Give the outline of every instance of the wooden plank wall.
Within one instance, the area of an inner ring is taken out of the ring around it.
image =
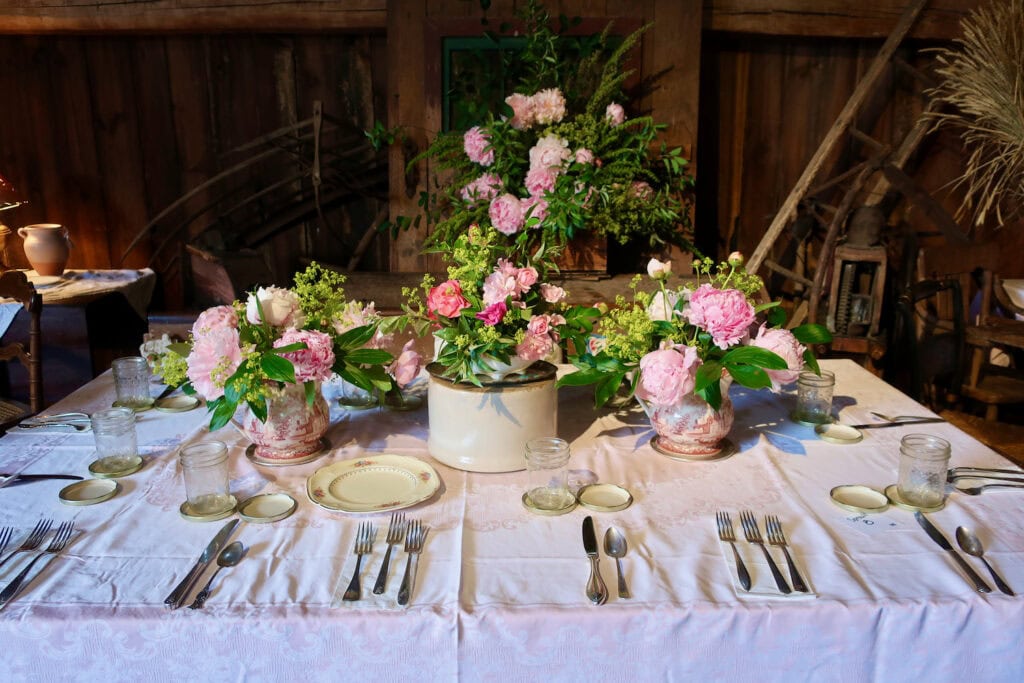
[[[133,236],[168,204],[236,160],[224,155],[240,144],[311,115],[314,99],[323,101],[325,110],[360,131],[385,118],[383,98],[387,59],[383,34],[229,34],[198,36],[0,36],[0,170],[30,201],[4,214],[4,222],[13,227],[38,222],[60,222],[69,226],[74,244],[69,267],[139,267],[147,264],[155,242],[145,241],[121,263],[121,256]],[[274,239],[265,249],[271,264],[286,280],[300,255],[347,263],[347,255],[380,208],[375,200],[365,200],[331,222],[340,224],[341,240],[324,235],[307,242],[293,230]],[[176,308],[185,300],[178,265],[162,263],[164,282],[156,307]],[[378,244],[367,253],[363,266],[372,269],[387,269],[386,244]],[[276,169],[256,168],[252,174],[274,174]],[[25,258],[14,239],[13,256]],[[190,205],[202,206],[207,198],[200,195]]]

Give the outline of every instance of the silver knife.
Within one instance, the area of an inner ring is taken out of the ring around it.
[[[948,540],[943,535],[922,513],[918,511],[913,514],[920,525],[937,544],[944,550],[951,554],[952,556],[974,584],[977,591],[981,593],[990,593],[991,590],[981,577],[974,571],[952,547]]]
[[[82,480],[83,476],[63,474],[6,474],[0,473],[0,489],[9,486],[15,486],[35,481],[46,480]]]
[[[938,418],[929,418],[910,421],[889,422],[847,425],[855,429],[874,429],[895,427],[906,426],[910,426],[920,424],[946,422],[946,419]]]
[[[233,532],[238,523],[238,519],[233,519],[226,524],[206,547],[190,571],[171,593],[165,598],[164,604],[169,605],[173,609],[179,608],[183,603],[189,590],[198,577],[217,556]]]
[[[582,533],[584,549],[591,562],[591,571],[586,590],[587,596],[594,604],[599,605],[603,604],[607,601],[608,591],[599,570],[599,555],[597,541],[592,516],[588,516],[583,520]]]

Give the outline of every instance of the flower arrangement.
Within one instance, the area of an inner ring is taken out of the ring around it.
[[[420,203],[434,227],[426,249],[448,252],[455,241],[473,225],[491,225],[514,258],[542,258],[583,231],[593,231],[624,243],[633,238],[643,238],[656,247],[670,242],[689,249],[691,175],[680,149],[669,149],[657,139],[663,127],[646,116],[630,117],[624,107],[622,85],[630,73],[622,71],[622,61],[639,39],[642,28],[613,48],[609,45],[610,27],[598,38],[599,47],[582,59],[561,58],[570,51],[567,38],[551,30],[548,14],[535,2],[529,2],[524,13],[527,29],[526,56],[533,55],[528,73],[498,113],[466,131],[440,134],[423,156],[435,159],[440,167],[451,172],[450,179],[437,192],[423,194]]]
[[[650,259],[647,276],[658,285],[653,293],[639,289],[640,274],[632,281],[633,301],[618,296],[615,308],[606,310],[596,322],[596,333],[572,360],[579,370],[560,379],[559,385],[596,385],[596,404],[607,402],[627,379],[638,397],[655,405],[673,405],[690,393],[701,396],[716,411],[722,403],[720,380],[726,375],[745,387],[778,391],[781,386],[795,381],[805,365],[819,373],[816,359],[807,345],[831,342],[829,331],[819,324],[805,324],[790,331],[782,328],[786,315],[777,302],[757,304],[754,297],[764,287],[761,278],[744,270],[742,254],[733,253],[725,263],[716,264],[710,259],[694,259],[696,282],[670,288],[671,263]]]
[[[381,320],[372,307],[345,300],[343,288],[344,276],[313,263],[295,277],[295,288],[262,287],[249,294],[246,301],[211,308],[201,313],[195,322],[188,342],[171,345],[159,364],[168,385],[184,385],[186,393],[198,393],[206,399],[212,415],[209,429],[215,430],[225,425],[243,402],[261,422],[267,420],[267,399],[285,384],[303,384],[308,405],[313,403],[318,384],[335,373],[351,383],[366,389],[390,390],[394,384],[386,369],[394,357],[379,347],[386,341],[379,329]]]
[[[443,376],[480,385],[478,374],[488,374],[498,369],[498,364],[510,364],[516,357],[526,364],[546,358],[555,352],[565,330],[573,330],[589,312],[565,304],[566,291],[560,287],[544,281],[546,270],[543,262],[517,264],[504,256],[505,251],[494,228],[473,225],[454,241],[451,257],[454,263],[447,270],[448,280],[438,283],[428,274],[419,288],[407,288],[402,292],[406,296],[405,313],[395,324],[402,326],[409,325],[421,336],[431,330],[442,343],[435,360],[445,367]]]

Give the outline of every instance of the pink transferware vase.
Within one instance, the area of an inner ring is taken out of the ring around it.
[[[267,398],[267,419],[262,423],[246,406],[240,411],[241,419],[238,427],[253,444],[246,453],[259,465],[288,465],[308,462],[317,457],[324,448],[323,437],[330,424],[329,407],[320,390],[320,383],[316,382],[314,402],[310,405],[306,403],[305,392],[302,384],[285,384],[282,388],[273,390]]]
[[[688,460],[713,459],[721,454],[725,445],[725,440],[734,422],[734,408],[728,393],[732,378],[727,376],[721,380],[721,390],[722,400],[720,408],[716,410],[700,397],[693,394],[687,394],[679,403],[671,405],[653,404],[637,397],[638,401],[644,409],[656,434],[650,443],[658,452],[673,458]]]

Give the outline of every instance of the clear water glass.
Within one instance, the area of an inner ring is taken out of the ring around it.
[[[832,402],[835,383],[835,375],[832,371],[822,370],[820,375],[810,371],[800,372],[797,382],[798,393],[796,410],[794,414],[795,419],[800,422],[815,424],[824,424],[832,421]]]
[[[154,401],[150,393],[150,371],[148,362],[140,356],[117,358],[111,363],[116,395],[116,405],[134,410],[143,410],[151,407]]]
[[[546,437],[527,441],[525,454],[528,473],[528,482],[527,496],[531,505],[537,509],[550,511],[563,509],[572,503],[575,498],[568,488],[568,465],[571,453],[568,443],[562,438]]]
[[[230,494],[228,472],[228,453],[226,445],[220,441],[207,441],[182,447],[180,455],[189,512],[195,515],[213,515],[233,507],[235,502]]]
[[[119,472],[127,469],[135,463],[138,455],[136,423],[136,416],[133,410],[120,407],[100,411],[91,415],[91,426],[95,441],[97,459],[96,467],[105,472]]]
[[[900,497],[905,503],[924,508],[940,506],[944,499],[948,464],[951,456],[951,447],[949,442],[936,436],[925,434],[908,434],[901,439],[897,489]]]

